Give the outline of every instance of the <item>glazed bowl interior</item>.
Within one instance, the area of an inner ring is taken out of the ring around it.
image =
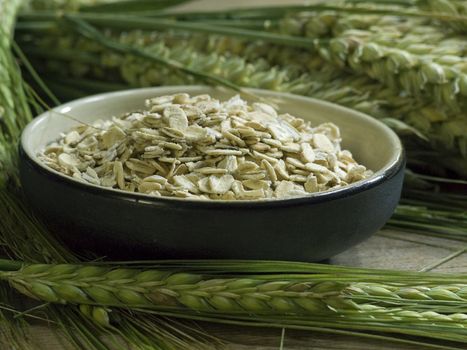
[[[276,105],[281,113],[289,113],[295,116],[311,121],[313,125],[326,122],[333,122],[341,129],[342,147],[351,151],[357,161],[373,171],[374,175],[369,178],[340,189],[315,194],[311,196],[321,196],[334,191],[342,191],[349,187],[357,186],[361,183],[374,181],[382,176],[399,162],[402,156],[402,147],[399,139],[395,133],[383,124],[368,116],[333,104],[305,97],[256,89],[249,89],[248,91]],[[145,99],[156,96],[185,92],[191,95],[208,94],[222,100],[228,99],[236,94],[232,91],[204,86],[176,86],[172,87],[147,88],[101,94],[84,98],[67,103],[41,115],[26,127],[22,135],[21,146],[28,157],[47,171],[76,182],[73,178],[69,177],[47,167],[38,160],[37,153],[49,143],[57,139],[61,133],[67,131],[78,124],[78,120],[87,123],[91,123],[98,119],[107,119],[113,116],[119,116],[123,113],[144,108]],[[253,101],[245,95],[241,97],[247,100]],[[121,191],[114,189],[107,189],[111,191]],[[64,114],[74,118],[65,117]],[[140,196],[143,194],[134,194]]]

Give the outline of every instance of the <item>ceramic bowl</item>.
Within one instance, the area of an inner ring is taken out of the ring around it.
[[[328,258],[360,242],[381,228],[393,213],[400,196],[403,179],[404,155],[400,140],[392,130],[371,117],[327,102],[299,96],[262,90],[248,90],[257,95],[274,100],[281,111],[309,120],[314,124],[331,121],[340,127],[343,140],[342,146],[353,153],[356,160],[374,171],[374,176],[342,188],[314,194],[308,197],[257,201],[207,201],[153,197],[85,184],[57,172],[40,163],[36,155],[40,149],[77,123],[56,112],[65,113],[87,123],[144,107],[144,99],[154,96],[185,92],[191,95],[206,93],[221,99],[230,98],[234,93],[205,86],[178,86],[139,89],[108,93],[87,97],[64,104],[35,118],[24,130],[20,146],[20,175],[25,194],[32,206],[58,236],[79,251],[88,251],[98,256],[139,259],[185,258],[258,259],[316,261]]]

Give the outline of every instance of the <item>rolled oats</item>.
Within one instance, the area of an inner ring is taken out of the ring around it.
[[[59,140],[50,144],[38,154],[39,159],[48,167],[79,180],[96,185],[156,196],[167,196],[208,200],[254,200],[303,196],[344,186],[371,176],[372,172],[356,162],[349,150],[340,150],[341,138],[339,128],[331,123],[323,123],[313,128],[309,122],[288,114],[280,114],[271,106],[264,103],[254,103],[250,106],[238,96],[222,102],[207,95],[192,96],[182,93],[173,95],[156,97],[146,100],[146,110],[133,112],[104,121],[97,121],[91,126],[83,124],[62,135]]]

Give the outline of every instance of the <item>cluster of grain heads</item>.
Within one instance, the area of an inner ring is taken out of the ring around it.
[[[138,31],[120,34],[117,39],[123,43],[140,46],[157,55],[175,60],[189,67],[195,67],[209,73],[229,80],[241,86],[254,87],[301,94],[329,100],[354,108],[359,109],[359,104],[363,110],[377,116],[387,116],[379,113],[381,102],[376,100],[372,101],[368,91],[360,90],[354,86],[349,86],[350,81],[339,81],[334,74],[324,73],[311,75],[297,74],[295,69],[270,65],[265,59],[248,60],[243,57],[227,53],[223,54],[214,52],[208,53],[192,49],[192,45],[185,41],[174,43],[172,38],[168,37],[169,46],[160,35],[143,35]],[[87,40],[83,40],[73,36],[68,36],[58,41],[61,48],[54,56],[60,60],[62,54],[62,64],[56,60],[49,63],[49,69],[53,69],[59,74],[70,74],[76,77],[88,77],[111,80],[117,79],[133,86],[149,86],[165,84],[179,84],[194,83],[194,78],[180,74],[149,61],[129,55],[116,54],[102,48]],[[57,41],[55,37],[49,36],[47,40],[42,40],[37,46],[42,53],[35,51],[33,55],[46,54],[52,44]],[[72,50],[77,50],[88,53],[87,57],[82,60],[79,55],[71,55]]]
[[[340,67],[350,66],[357,73],[363,73],[392,87],[396,93],[402,90],[415,97],[427,100],[434,98],[438,105],[447,106],[459,112],[465,105],[466,94],[464,85],[467,78],[467,62],[465,58],[466,44],[464,37],[453,35],[427,24],[425,20],[392,16],[371,16],[349,15],[333,12],[312,12],[285,18],[280,25],[280,32],[291,35],[299,35],[325,39],[317,42],[316,49],[324,59]]]
[[[30,297],[54,303],[93,304],[108,306],[162,310],[177,307],[200,311],[210,311],[229,312],[245,310],[260,314],[280,313],[286,310],[299,314],[305,313],[309,311],[334,312],[320,301],[329,297],[340,295],[346,284],[336,283],[305,283],[294,281],[271,282],[249,278],[206,278],[200,275],[185,273],[174,273],[156,270],[116,269],[94,266],[36,264],[28,266],[19,271],[2,273],[1,278],[10,282],[12,286]]]
[[[432,284],[424,281],[419,284],[401,277],[400,282],[392,283],[351,281],[343,275],[315,274],[297,277],[281,278],[277,275],[271,278],[254,276],[234,277],[230,275],[206,275],[170,270],[145,270],[130,268],[111,268],[103,266],[61,264],[57,265],[37,264],[25,266],[18,271],[0,272],[0,279],[7,281],[20,292],[30,297],[51,303],[72,304],[82,305],[80,311],[103,326],[109,324],[108,308],[113,307],[137,310],[203,315],[214,315],[264,319],[280,317],[291,322],[313,322],[336,323],[337,327],[357,327],[365,324],[376,330],[383,330],[385,325],[392,325],[391,329],[402,332],[405,324],[410,322],[412,335],[417,333],[417,327],[431,327],[442,326],[446,331],[454,330],[460,334],[466,333],[467,317],[462,307],[467,301],[467,284],[460,282]],[[456,340],[457,334],[446,333],[437,337]],[[365,276],[360,276],[358,280],[365,280]],[[376,277],[369,275],[370,281]]]
[[[393,106],[404,100],[412,102],[400,104],[393,112],[404,115],[403,120],[429,137],[435,149],[445,149],[463,158],[449,161],[451,168],[456,168],[458,173],[466,174],[467,165],[466,159],[467,125],[466,104],[467,98],[465,86],[467,75],[467,62],[465,56],[467,44],[464,38],[432,26],[425,20],[387,16],[357,16],[328,12],[321,12],[313,16],[305,14],[283,19],[282,33],[330,39],[321,43],[318,51],[322,58],[341,68],[350,67],[356,74],[368,76],[378,80],[388,87],[389,94],[384,93],[387,101]]]
[[[189,39],[177,40],[170,36],[157,33],[145,34],[137,30],[120,35],[119,40],[128,44],[136,45],[154,53],[171,59],[175,59],[189,66],[200,67],[205,71],[232,81],[242,86],[264,88],[310,96],[341,104],[381,118],[395,115],[384,111],[388,100],[372,96],[376,93],[383,95],[382,90],[377,88],[377,83],[366,78],[341,74],[331,67],[324,68],[320,63],[320,70],[310,71],[299,68],[302,62],[291,61],[289,65],[275,66],[275,62],[283,61],[286,57],[278,47],[272,46],[249,44],[240,49],[241,45],[237,45],[238,56],[228,51],[223,51],[222,47],[232,42],[222,38],[210,38],[209,54],[200,49],[200,36],[190,36]],[[177,84],[193,82],[193,78],[178,74],[151,62],[130,56],[122,56],[97,47],[88,41],[72,38],[51,38],[38,44],[42,53],[47,55],[50,45],[57,40],[62,49],[49,59],[62,57],[67,63],[67,68],[55,61],[49,62],[49,68],[60,74],[70,73],[75,76],[85,76],[108,80],[118,78],[133,86],[148,86],[166,83]],[[262,58],[254,48],[259,48],[264,52],[270,52],[269,56]],[[81,55],[72,55],[72,49],[87,53],[86,58]],[[298,52],[294,50],[290,50],[291,55]],[[274,52],[283,57],[274,57]],[[34,51],[34,56],[39,53]],[[119,74],[113,74],[116,70]]]
[[[404,91],[417,98],[424,100],[434,99],[435,103],[441,107],[447,107],[458,112],[464,109],[467,92],[463,86],[467,75],[459,68],[454,67],[449,64],[427,60],[422,56],[411,54],[404,50],[385,47],[372,42],[366,43],[359,42],[358,38],[350,36],[344,39],[331,39],[329,54],[331,60],[336,59],[347,62],[348,66],[358,73],[363,73],[386,84],[395,91]]]
[[[428,101],[433,100],[439,107],[448,108],[456,112],[462,111],[465,106],[467,98],[467,92],[465,84],[467,80],[467,67],[465,58],[454,56],[441,56],[433,58],[428,55],[411,53],[404,49],[385,45],[369,38],[365,32],[348,31],[342,37],[333,38],[326,42],[317,41],[318,53],[326,60],[341,67],[348,67],[358,74],[364,74],[383,83],[392,89],[395,95],[402,91],[422,101]]]

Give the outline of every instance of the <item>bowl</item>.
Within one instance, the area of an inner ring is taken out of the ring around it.
[[[168,258],[251,259],[317,261],[328,258],[360,242],[381,228],[392,214],[399,200],[403,181],[404,155],[400,140],[394,132],[377,120],[355,111],[315,99],[283,93],[252,89],[252,93],[275,101],[280,110],[316,123],[332,121],[340,127],[343,139],[343,147],[350,150],[358,161],[374,171],[374,175],[369,178],[339,189],[314,194],[308,197],[254,201],[209,201],[156,197],[86,184],[48,168],[39,161],[36,155],[41,148],[78,123],[58,113],[65,113],[85,122],[106,118],[144,107],[144,99],[155,96],[184,92],[194,95],[207,93],[219,99],[229,99],[234,93],[221,89],[203,86],[176,86],[138,89],[101,94],[80,99],[64,104],[35,118],[23,131],[20,147],[20,176],[26,197],[37,213],[57,236],[78,251],[111,258],[152,259]]]

